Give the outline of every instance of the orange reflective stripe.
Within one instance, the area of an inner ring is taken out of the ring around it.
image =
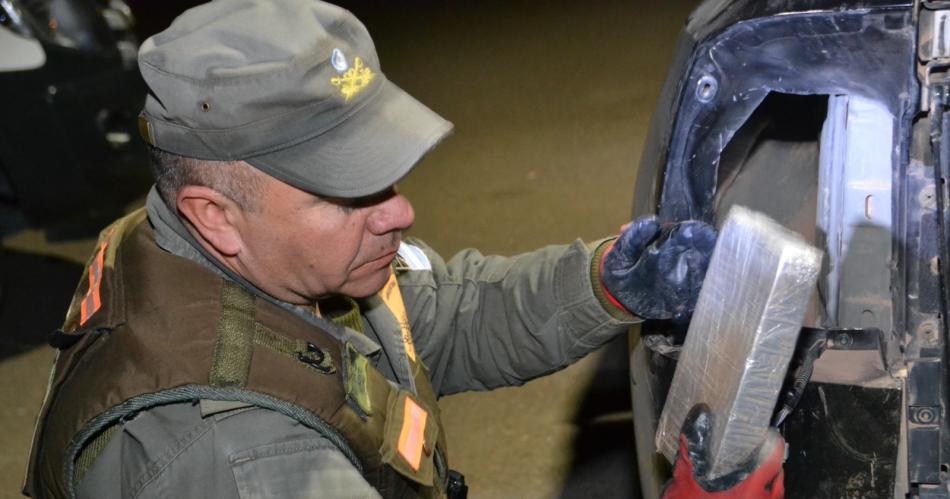
[[[408,316],[398,284],[395,274],[391,273],[388,281],[382,290],[379,294],[386,306],[394,315],[400,327],[405,349],[409,358],[414,362],[416,361],[416,353],[412,339]]]
[[[406,461],[411,466],[414,471],[418,471],[421,461],[424,443],[425,428],[427,417],[427,412],[415,402],[412,398],[407,396],[405,399],[403,423],[398,440],[398,452]]]
[[[104,264],[104,256],[108,241],[103,241],[98,250],[96,257],[90,265],[88,271],[89,286],[85,295],[80,305],[80,326],[82,326],[94,313],[100,309],[101,305],[100,289]]]

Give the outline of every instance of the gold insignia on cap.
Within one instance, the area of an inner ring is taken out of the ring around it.
[[[357,57],[353,61],[353,66],[344,72],[341,76],[331,78],[330,83],[339,89],[345,100],[348,101],[367,87],[376,76],[371,69],[363,65],[361,58]]]

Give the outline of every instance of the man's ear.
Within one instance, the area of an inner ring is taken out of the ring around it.
[[[234,201],[215,190],[208,187],[196,185],[187,185],[180,189],[176,200],[178,209],[182,216],[190,223],[198,238],[215,250],[223,256],[234,256],[238,254],[243,245],[238,224],[242,223],[244,215],[243,211]]]

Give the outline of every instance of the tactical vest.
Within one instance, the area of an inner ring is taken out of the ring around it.
[[[76,291],[64,325],[50,340],[59,350],[35,435],[24,493],[36,498],[75,497],[80,477],[123,420],[160,404],[202,400],[238,401],[281,412],[318,432],[336,445],[383,497],[443,497],[448,474],[445,443],[436,400],[425,367],[416,359],[410,359],[416,393],[393,386],[360,352],[278,306],[255,297],[233,282],[221,278],[196,263],[164,252],[156,244],[143,210],[116,221],[102,233],[96,251]]]

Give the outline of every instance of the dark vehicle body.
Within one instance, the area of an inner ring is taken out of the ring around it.
[[[0,118],[0,236],[27,225],[48,228],[48,235],[56,239],[92,234],[120,212],[126,203],[143,194],[149,183],[144,146],[136,135],[137,115],[144,101],[145,89],[136,65],[137,44],[130,10],[121,0],[0,0],[0,34],[3,41],[0,70],[0,92],[3,96]]]
[[[948,432],[947,325],[947,171],[950,165],[948,102],[950,55],[950,2],[871,1],[709,0],[700,5],[686,22],[645,146],[634,196],[634,216],[655,213],[665,222],[696,218],[719,224],[731,205],[740,204],[768,214],[825,252],[823,270],[789,374],[811,376],[803,391],[781,394],[778,404],[793,408],[780,427],[788,443],[785,483],[788,497],[950,497],[950,436]],[[663,324],[649,324],[631,337],[631,375],[639,470],[644,497],[657,497],[668,463],[656,453],[653,440],[684,332]]]

